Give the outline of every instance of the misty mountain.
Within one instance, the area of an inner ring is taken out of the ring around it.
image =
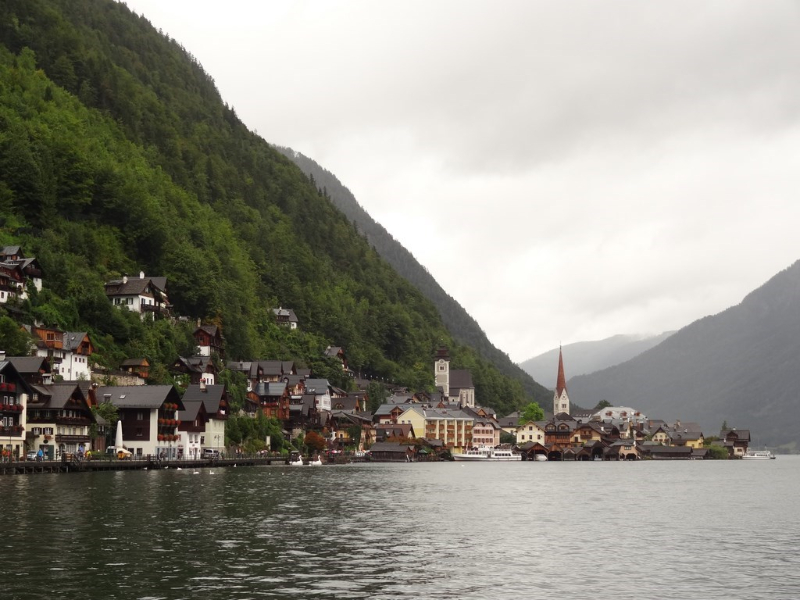
[[[374,220],[362,207],[349,189],[342,184],[336,176],[311,159],[292,149],[275,146],[278,150],[295,163],[333,204],[349,218],[380,256],[436,306],[447,329],[458,342],[472,347],[485,359],[491,363],[504,375],[521,382],[524,392],[542,405],[551,402],[551,393],[511,360],[508,355],[494,346],[479,325],[456,300],[451,297],[416,258],[381,225]]]
[[[700,319],[678,331],[657,346],[624,363],[598,372],[569,379],[567,384],[571,399],[580,405],[591,406],[604,399],[615,404],[627,405],[642,409],[650,418],[677,419],[700,422],[707,435],[717,435],[724,420],[731,427],[750,430],[755,445],[784,445],[795,449],[800,438],[800,335],[800,260],[776,275],[765,284],[746,296],[741,303],[718,314]]]
[[[620,334],[602,340],[581,342],[564,345],[562,349],[566,373],[568,377],[592,373],[624,362],[659,344],[675,332],[665,332],[657,335],[628,335]],[[556,384],[559,348],[556,348],[522,362],[519,366],[539,382],[552,389]]]

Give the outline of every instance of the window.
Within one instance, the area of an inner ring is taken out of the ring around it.
[[[137,427],[135,433],[136,437],[142,437],[143,435],[143,431],[142,427]]]

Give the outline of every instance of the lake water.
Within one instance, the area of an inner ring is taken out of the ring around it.
[[[3,574],[0,590],[2,600],[63,598],[142,599],[370,598],[385,599],[603,598],[800,599],[800,457],[781,457],[772,461],[679,461],[623,463],[540,463],[468,464],[462,463],[362,464],[315,467],[255,467],[206,470],[179,470],[14,476],[0,477],[0,562]]]

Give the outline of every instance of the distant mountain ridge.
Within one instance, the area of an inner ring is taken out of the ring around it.
[[[716,436],[724,420],[731,427],[750,430],[755,445],[783,445],[788,449],[797,449],[800,442],[800,277],[800,260],[746,296],[741,303],[715,315],[703,318],[683,328],[655,347],[624,363],[592,374],[574,377],[568,380],[569,397],[580,405],[592,406],[604,399],[612,403],[637,407],[650,416],[672,420],[677,419],[700,422],[707,434]]]
[[[492,363],[502,374],[520,381],[526,394],[539,403],[550,401],[552,392],[539,383],[510,359],[507,354],[496,348],[490,341],[480,326],[455,299],[449,296],[422,264],[382,226],[373,219],[360,205],[350,190],[341,183],[336,176],[311,159],[290,148],[275,146],[277,150],[295,163],[307,176],[311,177],[322,193],[341,211],[350,219],[383,259],[387,261],[398,273],[418,289],[436,306],[447,329],[458,342],[471,346],[484,358]]]
[[[620,334],[601,340],[580,342],[564,345],[562,349],[566,372],[569,377],[588,374],[622,363],[657,345],[675,332],[671,331],[655,335],[642,335]],[[559,349],[556,348],[522,362],[519,366],[545,387],[555,387],[556,381]]]

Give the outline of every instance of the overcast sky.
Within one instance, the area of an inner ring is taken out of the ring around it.
[[[268,141],[300,151],[333,173],[352,191],[361,205],[413,254],[481,325],[495,345],[519,362],[559,345],[625,333],[655,333],[678,328],[733,305],[799,257],[800,184],[800,4],[786,1],[582,2],[431,0],[292,1],[128,0],[126,4],[179,42],[200,61],[243,121]]]

